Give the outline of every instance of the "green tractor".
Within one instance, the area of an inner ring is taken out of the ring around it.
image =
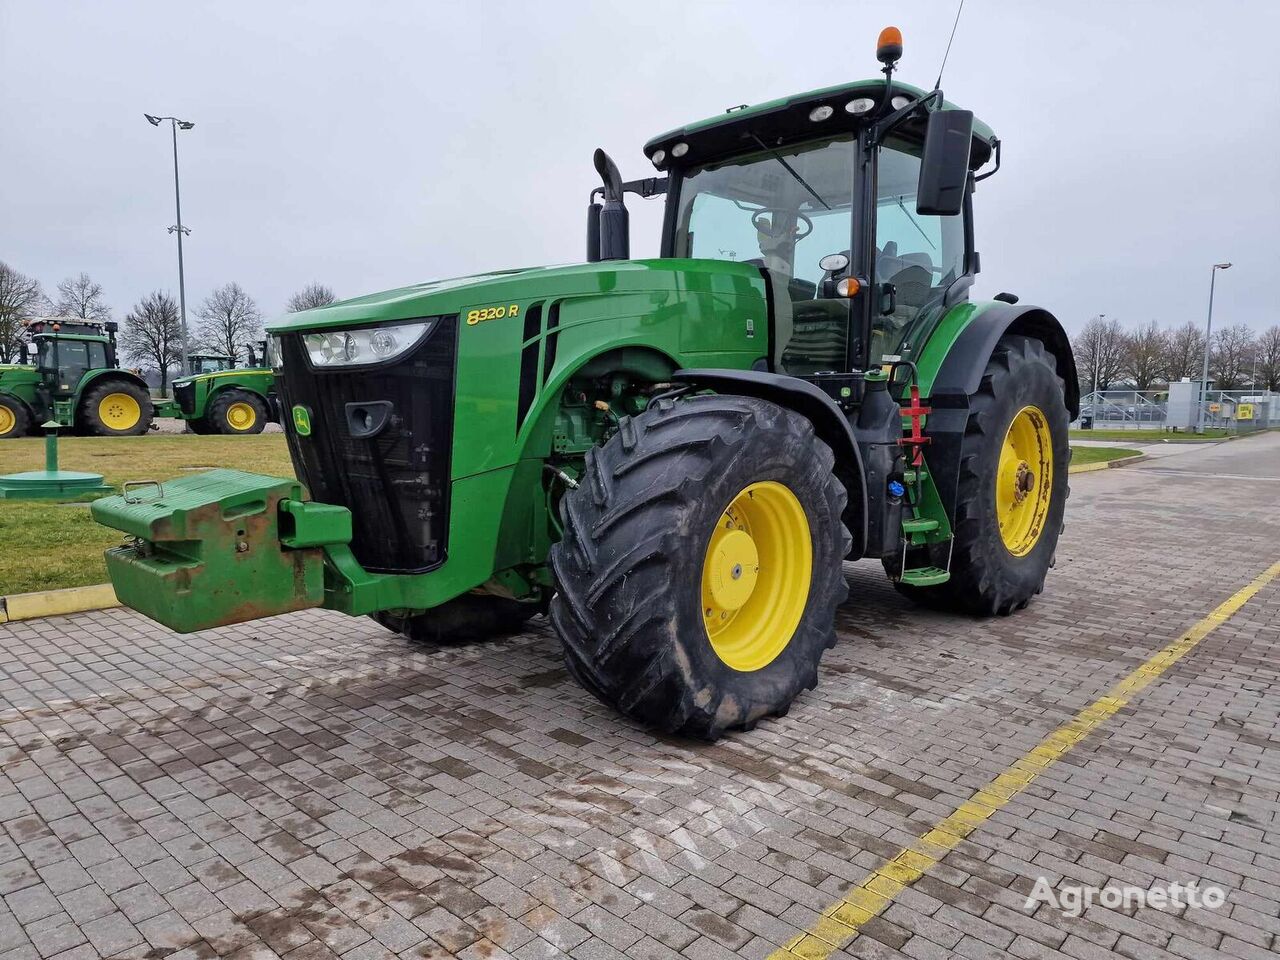
[[[1052,314],[1009,295],[975,301],[974,188],[999,166],[1000,141],[969,112],[891,77],[901,46],[887,41],[878,50],[885,76],[733,110],[650,139],[644,151],[657,176],[624,182],[612,160],[597,150],[585,265],[501,271],[409,287],[290,315],[271,325],[275,368],[298,482],[224,470],[94,503],[94,517],[131,537],[106,556],[121,601],[181,632],[316,606],[372,617],[418,642],[501,636],[547,610],[570,672],[597,698],[643,724],[704,740],[786,713],[795,697],[816,684],[822,653],[836,643],[836,610],[848,597],[843,561],[875,557],[900,592],[926,606],[972,615],[1007,615],[1040,593],[1053,560],[1067,496],[1068,428],[1080,396],[1067,335]],[[630,259],[626,194],[666,203],[659,258]]]
[[[265,342],[247,346],[248,367],[235,368],[233,358],[217,354],[191,354],[189,375],[175,380],[173,384],[174,399],[157,406],[157,416],[178,418],[186,421],[191,432],[198,434],[248,435],[261,433],[267,423],[279,421],[274,374],[265,364]]]
[[[39,432],[40,425],[50,420],[84,433],[100,436],[128,436],[144,434],[152,424],[153,408],[147,384],[137,372],[117,367],[116,322],[100,323],[73,318],[50,318],[29,323],[22,364],[0,366],[0,439],[16,438]]]

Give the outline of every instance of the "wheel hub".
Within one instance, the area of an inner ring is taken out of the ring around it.
[[[779,656],[789,643],[803,617],[812,580],[813,548],[805,509],[790,488],[776,481],[761,481],[744,488],[717,519],[704,556],[701,587],[703,622],[712,648],[721,661],[734,670],[749,672],[761,669]]]
[[[755,542],[745,530],[734,527],[716,538],[709,553],[707,571],[713,607],[713,617],[717,612],[727,619],[727,613],[737,611],[749,600],[756,586],[759,570],[759,556]]]
[[[1006,547],[1013,556],[1021,557],[1031,552],[1041,537],[1047,517],[1053,485],[1053,459],[1052,438],[1046,416],[1037,406],[1025,406],[1013,416],[1000,451],[994,490],[995,510],[1001,536]]]

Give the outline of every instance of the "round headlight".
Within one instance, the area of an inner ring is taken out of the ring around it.
[[[875,101],[870,98],[858,98],[848,102],[845,106],[845,110],[850,114],[859,115],[870,112],[875,106]]]
[[[664,150],[660,149],[654,152],[651,157],[652,162],[656,167],[662,164],[666,157],[666,153]]]
[[[901,109],[911,102],[911,98],[901,95],[892,97],[891,102],[891,106],[896,110]]]
[[[688,144],[684,142],[680,142],[672,146],[671,151],[672,157],[679,158],[685,156],[688,151]]]
[[[828,119],[834,114],[834,109],[828,105],[820,105],[809,112],[809,119],[813,122],[820,122]]]
[[[385,329],[380,329],[373,333],[370,339],[371,348],[376,355],[383,357],[393,354],[396,350],[398,343],[394,333]]]

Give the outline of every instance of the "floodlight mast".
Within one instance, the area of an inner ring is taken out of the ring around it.
[[[170,121],[173,146],[176,216],[177,224],[169,228],[169,232],[177,234],[181,336],[180,350],[182,369],[188,369],[188,343],[189,339],[185,303],[185,285],[183,247],[183,234],[191,232],[182,225],[181,211],[177,140],[176,135],[178,130],[191,130],[195,123],[173,117],[159,117],[144,113],[145,119],[154,126],[158,126],[164,121]]]

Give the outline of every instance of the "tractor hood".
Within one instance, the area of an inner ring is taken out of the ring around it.
[[[279,317],[266,325],[269,333],[278,334],[294,331],[346,327],[377,322],[456,314],[471,308],[521,303],[537,298],[651,290],[657,287],[668,289],[687,280],[674,274],[706,276],[712,274],[759,284],[761,277],[759,269],[747,264],[717,260],[655,259],[647,260],[615,260],[571,265],[530,267],[426,282]]]

